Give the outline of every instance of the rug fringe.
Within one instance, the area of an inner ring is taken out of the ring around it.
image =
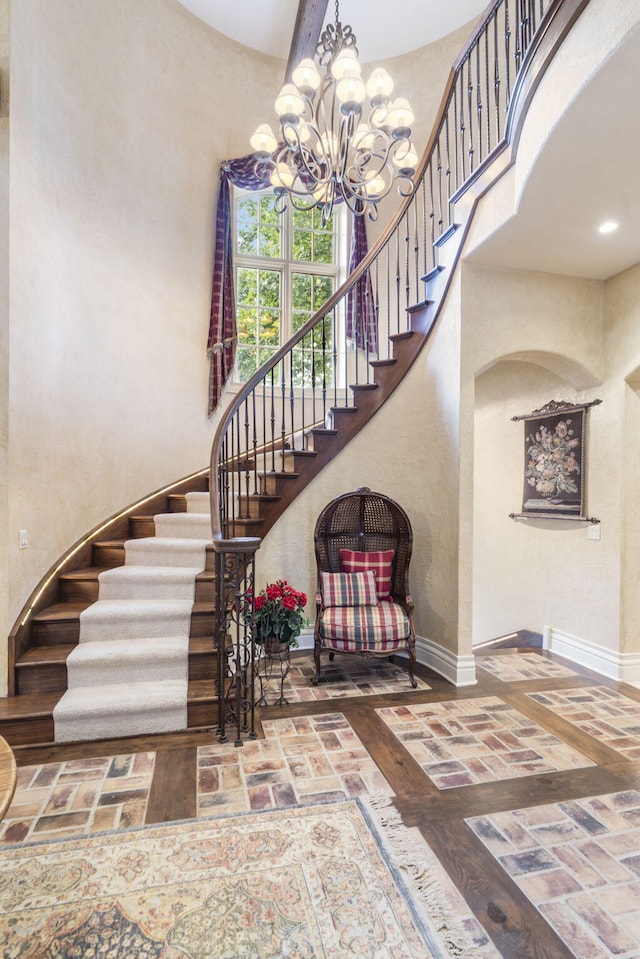
[[[372,793],[366,801],[388,845],[396,866],[402,875],[411,894],[423,907],[431,926],[439,936],[449,956],[453,959],[471,959],[474,955],[474,942],[468,931],[464,928],[462,919],[453,915],[445,900],[440,882],[433,869],[434,864],[442,869],[434,854],[418,830],[407,828],[402,821],[401,815],[393,804],[393,796],[382,793]],[[433,863],[416,858],[416,842],[421,845],[425,855],[433,857]]]

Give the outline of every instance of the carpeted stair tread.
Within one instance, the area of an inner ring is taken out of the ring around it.
[[[210,516],[210,492],[188,492],[185,496],[187,507],[187,513],[193,513],[207,514]]]
[[[96,739],[175,731],[186,728],[187,722],[187,695],[188,685],[186,680],[171,680],[162,682],[127,683],[85,687],[68,690],[53,709],[56,742],[84,741]]]
[[[162,537],[176,537],[192,539],[206,539],[210,542],[212,538],[210,513],[180,512],[158,514],[153,517],[156,535]]]
[[[194,568],[198,566],[203,570],[206,566],[207,547],[211,545],[211,537],[205,538],[197,538],[165,537],[158,536],[154,537],[144,537],[128,540],[124,544],[126,557],[125,564],[130,565],[183,567]]]
[[[104,571],[100,576],[99,601],[111,599],[176,599],[193,601],[196,576],[201,572],[201,568],[161,566],[127,565]]]
[[[159,636],[188,636],[193,605],[192,601],[147,599],[134,600],[118,599],[99,600],[80,613],[80,643],[108,639],[135,639]]]
[[[96,643],[88,642],[80,643],[67,658],[68,690],[82,686],[107,685],[126,683],[158,682],[169,680],[188,680],[188,662],[186,654],[190,643],[183,637],[159,637],[134,641],[113,639]]]

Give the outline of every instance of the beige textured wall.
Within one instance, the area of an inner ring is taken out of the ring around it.
[[[545,624],[610,648],[618,648],[618,557],[620,545],[619,501],[616,491],[608,488],[606,466],[620,454],[612,428],[620,411],[610,388],[601,383],[603,364],[603,309],[604,283],[522,271],[493,270],[467,265],[464,269],[463,349],[466,377],[477,377],[475,385],[473,536],[473,637],[476,644],[523,627],[542,631]],[[588,414],[588,513],[601,519],[602,540],[589,541],[585,525],[564,521],[512,521],[507,514],[522,510],[523,424],[511,422],[511,416],[531,412],[550,400],[588,401],[597,397],[607,400]]]
[[[475,382],[473,537],[473,642],[480,642],[525,627],[540,631],[547,625],[615,653],[640,653],[640,605],[637,588],[640,524],[637,506],[640,484],[640,265],[604,283],[513,271],[499,271],[467,266],[464,273],[464,356],[475,359],[479,373]],[[588,413],[587,460],[587,513],[600,519],[600,541],[590,540],[586,525],[556,521],[511,521],[507,513],[520,511],[523,464],[523,425],[510,423],[510,416],[532,411],[551,399],[590,400],[597,397],[604,401]],[[521,348],[519,361],[501,357],[504,324],[514,326],[509,346]],[[562,357],[585,365],[571,367],[557,362]],[[545,304],[534,319],[531,313],[535,302]],[[496,362],[487,366],[487,357],[494,348]],[[589,385],[590,374],[599,382]]]
[[[8,476],[9,456],[8,428],[9,424],[9,278],[9,123],[7,115],[9,96],[9,0],[0,0],[0,664],[5,663],[7,658],[7,638],[10,626],[9,567],[9,480]],[[0,696],[7,695],[6,670],[0,666]]]
[[[621,551],[622,579],[621,602],[622,607],[621,648],[622,653],[640,653],[640,593],[638,589],[638,571],[640,567],[640,454],[640,264],[607,281],[605,302],[606,364],[607,374],[615,385],[621,416],[616,431],[621,447],[620,459],[622,544]]]
[[[11,204],[11,318],[8,560],[12,618],[45,571],[80,535],[131,501],[208,463],[212,430],[207,418],[207,364],[205,352],[209,316],[213,208],[220,160],[246,152],[248,137],[267,108],[282,76],[282,63],[259,55],[248,57],[245,48],[214,33],[173,0],[109,0],[108,4],[78,0],[22,0],[12,5]],[[18,530],[28,530],[29,548],[18,552]]]

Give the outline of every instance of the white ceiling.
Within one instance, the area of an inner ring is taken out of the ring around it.
[[[568,110],[561,123],[548,135],[523,194],[517,215],[493,235],[473,256],[474,260],[500,266],[605,279],[640,261],[640,190],[637,185],[640,156],[640,125],[637,104],[638,64],[640,60],[640,30],[639,26],[601,69]],[[403,0],[401,17],[396,6],[385,0],[341,0],[340,19],[353,27],[362,61],[369,62],[404,53],[420,47],[477,18],[487,8],[486,0]],[[256,49],[287,59],[299,0],[179,0],[184,6],[222,33]],[[620,227],[616,232],[602,237],[596,228],[604,219],[618,220]],[[334,0],[329,0],[328,19],[334,20]]]
[[[385,0],[339,0],[340,21],[351,26],[356,36],[360,59],[365,63],[402,54],[423,46],[478,18],[487,5],[487,0],[404,0],[400,17],[396,6]],[[187,9],[221,33],[250,47],[286,60],[288,56],[299,0],[193,0],[179,0]],[[335,0],[328,0],[327,21],[335,22]]]

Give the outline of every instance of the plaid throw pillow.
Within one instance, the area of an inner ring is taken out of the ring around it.
[[[352,573],[333,573],[321,572],[321,588],[324,607],[364,606],[377,604],[375,578],[372,571]]]
[[[372,570],[375,576],[376,584],[376,592],[379,599],[390,599],[394,550],[364,552],[341,549],[340,555],[343,572],[354,573]]]

